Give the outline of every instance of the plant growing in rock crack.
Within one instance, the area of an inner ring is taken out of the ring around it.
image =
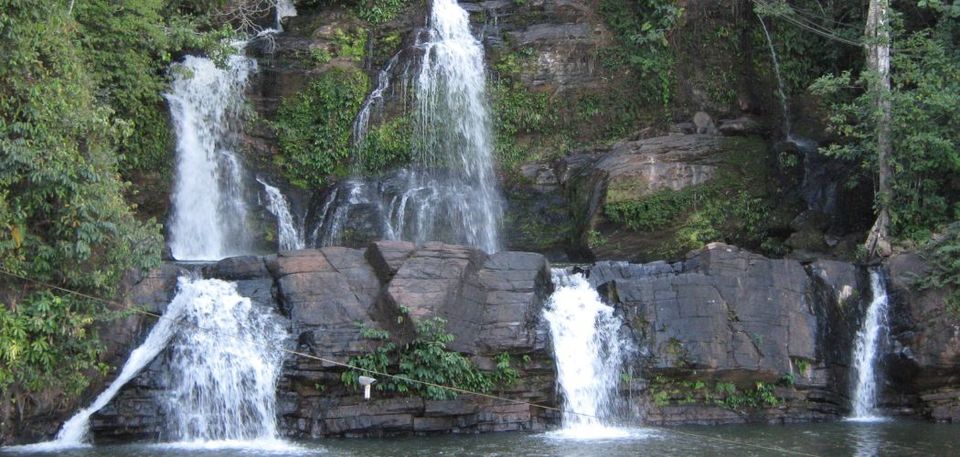
[[[369,353],[349,358],[349,364],[363,370],[347,370],[341,374],[341,381],[347,386],[355,389],[359,388],[358,378],[366,370],[393,375],[376,383],[377,390],[417,395],[434,400],[449,400],[457,397],[457,392],[441,386],[447,386],[479,393],[489,392],[495,383],[514,382],[519,374],[510,366],[509,355],[504,358],[502,353],[497,359],[497,369],[491,374],[485,373],[463,355],[446,347],[455,337],[445,330],[446,319],[436,317],[415,322],[417,336],[410,342],[400,347],[392,341],[385,342]],[[364,338],[379,340],[390,339],[387,331],[362,329],[361,334]]]

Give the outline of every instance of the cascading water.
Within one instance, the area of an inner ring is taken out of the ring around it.
[[[282,19],[286,17],[292,17],[297,15],[298,13],[292,0],[277,0],[275,8],[275,29],[278,31],[282,31]]]
[[[854,369],[857,375],[852,397],[852,416],[848,419],[858,421],[870,421],[883,419],[877,413],[877,403],[879,374],[876,369],[883,340],[888,331],[887,316],[889,303],[883,276],[879,271],[873,270],[870,274],[871,281],[872,301],[868,306],[862,327],[857,335],[853,357]]]
[[[172,437],[178,440],[191,442],[215,440],[276,440],[275,389],[281,366],[286,333],[272,314],[256,308],[249,298],[239,295],[233,283],[210,279],[193,281],[192,286],[204,292],[200,297],[188,301],[182,313],[182,330],[173,338],[168,358],[169,364],[168,378],[165,383],[168,389],[162,400],[168,418]]]
[[[283,355],[282,350],[286,334],[270,314],[254,309],[249,299],[238,295],[234,284],[223,281],[179,278],[177,294],[141,345],[131,352],[119,375],[91,404],[66,421],[54,441],[25,446],[20,450],[35,451],[51,451],[84,445],[87,440],[90,417],[109,403],[126,383],[131,380],[159,354],[172,344],[170,368],[171,392],[166,398],[167,413],[172,423],[172,435],[185,440],[214,439],[274,439],[276,434],[274,389]]]
[[[352,129],[352,141],[355,151],[360,150],[365,142],[371,115],[382,106],[384,94],[390,86],[391,74],[394,67],[400,59],[400,53],[397,53],[390,59],[385,67],[378,73],[377,80],[377,85],[371,93],[365,99],[354,121]],[[354,165],[362,164],[363,156],[356,158],[358,163]]]
[[[330,195],[334,215],[350,213],[350,208],[341,207],[362,205],[376,209],[381,221],[378,227],[382,238],[411,240],[420,243],[433,240],[467,244],[492,253],[500,249],[499,229],[502,217],[502,204],[493,168],[491,125],[487,100],[483,48],[471,33],[468,14],[455,0],[434,0],[425,40],[415,46],[423,55],[419,71],[414,77],[414,109],[412,115],[414,125],[413,162],[410,169],[402,171],[388,185],[351,180],[341,185],[350,188]],[[362,142],[370,114],[370,106],[380,99],[389,82],[389,70],[385,70],[355,123],[354,138]],[[319,222],[323,227],[316,230],[324,244],[341,239],[344,225],[341,220],[329,216]]]
[[[177,155],[176,176],[172,200],[173,206],[169,229],[169,242],[173,256],[180,260],[216,260],[232,255],[242,254],[247,251],[250,237],[244,229],[248,209],[244,197],[245,191],[243,171],[234,151],[238,143],[233,125],[237,121],[243,102],[243,93],[249,74],[256,69],[256,61],[235,54],[228,59],[226,68],[218,68],[211,59],[189,56],[174,68],[175,75],[170,92],[164,95],[170,104],[177,140]]]
[[[786,94],[785,87],[780,68],[779,59],[772,40],[762,15],[757,14],[769,47],[774,70],[778,86],[778,92],[781,104],[783,118],[784,120],[785,137],[789,140],[792,134],[792,129],[789,111],[788,100]]]
[[[762,15],[756,14],[760,23],[769,49],[777,84],[778,94],[782,111],[785,143],[790,144],[803,156],[803,165],[804,169],[803,178],[800,188],[800,194],[810,209],[816,210],[828,215],[835,214],[837,207],[838,182],[840,178],[832,174],[828,165],[828,159],[820,155],[818,151],[818,145],[815,141],[793,134],[788,98],[784,81],[781,71],[779,58],[775,48],[774,43]]]
[[[632,351],[631,346],[621,331],[622,323],[613,308],[603,303],[597,292],[581,274],[572,275],[561,269],[553,269],[553,280],[557,288],[545,306],[544,317],[549,324],[558,374],[558,383],[564,399],[563,429],[559,431],[559,436],[574,438],[610,438],[631,436],[626,430],[613,427],[616,422],[618,399],[618,389],[623,362]]]
[[[434,0],[430,21],[429,40],[422,45],[424,54],[420,72],[416,81],[415,110],[414,114],[417,138],[414,142],[415,171],[411,176],[409,188],[431,187],[438,190],[436,198],[428,197],[428,205],[420,210],[429,214],[428,223],[416,227],[416,233],[409,235],[419,242],[437,238],[447,229],[452,240],[480,247],[491,253],[500,249],[499,230],[502,209],[493,169],[492,144],[492,131],[487,103],[483,47],[471,33],[468,14],[455,0]],[[395,232],[403,237],[405,220],[398,220]]]
[[[279,250],[290,250],[303,249],[305,246],[304,238],[291,212],[289,203],[285,197],[279,189],[270,185],[258,177],[257,180],[264,188],[267,198],[267,209],[277,218],[277,239]]]

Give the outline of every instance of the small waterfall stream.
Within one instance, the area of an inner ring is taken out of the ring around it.
[[[293,0],[277,0],[275,8],[275,29],[279,31],[283,31],[282,22],[282,18],[297,16],[298,13],[294,4]]]
[[[856,379],[852,395],[852,415],[848,420],[861,421],[869,421],[882,420],[877,411],[878,387],[880,374],[877,370],[878,359],[881,354],[882,343],[888,332],[888,297],[883,276],[879,271],[873,269],[870,273],[872,300],[868,306],[862,327],[857,335],[853,357],[854,368]]]
[[[243,170],[235,153],[238,143],[233,126],[243,105],[243,92],[249,76],[257,68],[254,60],[238,55],[229,57],[226,68],[220,68],[210,59],[188,55],[183,62],[174,66],[174,79],[170,90],[165,96],[169,102],[177,139],[176,148],[177,161],[172,199],[172,215],[169,225],[169,242],[173,256],[179,260],[216,260],[232,255],[244,254],[248,248],[249,236],[245,230],[248,208],[244,198],[245,190]]]
[[[87,443],[90,417],[108,404],[120,391],[122,387],[135,377],[163,351],[169,347],[168,392],[163,399],[172,436],[182,441],[235,440],[263,440],[274,445],[276,440],[275,409],[275,387],[281,364],[286,333],[271,314],[255,308],[249,299],[238,295],[235,284],[218,280],[192,279],[183,277],[178,280],[178,292],[141,345],[131,352],[119,375],[88,407],[82,409],[64,424],[54,441],[22,446],[19,450],[44,452],[83,446]]]
[[[260,178],[256,179],[263,187],[267,197],[266,208],[277,218],[277,241],[279,250],[290,250],[303,249],[305,245],[304,237],[299,227],[302,225],[297,223],[291,211],[289,202],[279,189],[269,184]]]
[[[785,137],[789,140],[792,134],[792,127],[789,112],[788,99],[786,94],[785,85],[782,76],[778,57],[772,39],[762,15],[756,14],[759,20],[770,51],[773,66],[778,86],[778,92],[781,104],[782,112],[784,123]]]
[[[546,304],[543,316],[549,324],[558,374],[558,384],[564,400],[563,428],[556,433],[561,437],[581,439],[631,437],[630,431],[616,427],[621,369],[626,358],[631,352],[631,346],[621,331],[622,323],[613,308],[602,302],[597,292],[581,274],[570,274],[562,269],[553,269],[553,279],[557,288]]]

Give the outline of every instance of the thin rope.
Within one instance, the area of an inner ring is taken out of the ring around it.
[[[532,402],[520,399],[514,399],[486,393],[468,390],[462,388],[413,379],[403,376],[369,369],[311,354],[285,348],[280,349],[286,353],[338,366],[379,376],[446,390],[457,393],[506,402],[513,404],[521,404],[544,410],[557,412],[595,419],[602,420],[599,416],[567,410],[557,407]],[[820,457],[816,454],[773,446],[769,446],[701,434],[670,428],[646,425],[636,420],[629,420],[627,425],[635,425],[694,438],[710,440],[736,446],[747,447],[769,451],[809,457]],[[107,304],[128,306],[122,302],[111,300],[58,286],[24,276],[0,267],[0,273],[45,287]],[[151,312],[135,306],[132,311],[158,319],[169,319],[173,322],[178,323],[167,316]],[[179,323],[193,324],[180,320]]]

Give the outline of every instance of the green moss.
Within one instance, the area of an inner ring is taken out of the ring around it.
[[[738,410],[745,408],[761,408],[776,407],[784,404],[784,399],[776,395],[774,385],[763,381],[752,382],[748,388],[740,388],[736,384],[728,382],[716,382],[711,386],[708,381],[671,379],[658,375],[650,382],[649,393],[656,406],[661,408],[672,404],[687,405],[698,404],[708,406],[718,406],[729,409]]]
[[[629,200],[610,203],[604,206],[605,215],[612,221],[623,224],[633,230],[642,231],[652,231],[668,226],[689,210],[695,200],[705,192],[705,186],[692,186],[679,191],[668,189],[660,191],[640,200]]]
[[[371,128],[359,150],[359,160],[361,172],[375,174],[396,166],[408,163],[411,159],[411,146],[412,128],[409,116],[399,116]]]
[[[311,83],[303,92],[282,102],[273,123],[278,135],[280,152],[275,158],[275,163],[288,181],[300,187],[318,187],[324,185],[331,176],[342,176],[348,174],[349,143],[352,123],[368,90],[368,77],[359,70],[337,68],[324,73]]]
[[[608,203],[604,205],[604,215],[611,221],[634,231],[645,232],[672,230],[673,235],[670,241],[662,245],[654,255],[670,258],[675,257],[714,241],[723,241],[771,253],[779,252],[781,240],[769,237],[771,227],[780,222],[774,214],[778,205],[783,205],[773,168],[768,162],[765,146],[760,139],[746,138],[726,138],[722,147],[725,151],[715,177],[709,182],[679,190],[665,189],[640,198],[630,198],[638,192],[628,181],[608,191]]]

